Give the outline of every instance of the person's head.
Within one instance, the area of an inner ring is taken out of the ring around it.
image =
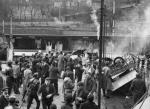
[[[25,57],[25,54],[23,52],[22,57]]]
[[[37,79],[38,79],[38,72],[37,72],[33,74],[33,77]]]
[[[3,96],[7,99],[9,98],[8,92],[8,88],[3,88],[2,91],[1,91]]]
[[[94,95],[91,94],[87,96],[87,100],[91,102],[93,102],[94,98]]]
[[[137,79],[142,79],[142,75],[138,73],[136,76]]]
[[[30,67],[29,63],[28,65],[27,63],[26,68],[29,69]]]
[[[108,67],[103,67],[102,70],[105,75],[109,75],[111,72],[110,68]]]
[[[80,89],[83,89],[84,87],[84,83],[82,82],[78,82],[77,86],[79,90]]]
[[[48,54],[46,54],[45,57],[48,57]]]
[[[69,71],[71,70],[70,66],[67,66],[66,70]]]
[[[48,76],[45,80],[45,84],[50,84],[51,82],[51,80]]]
[[[53,56],[54,54],[55,53],[51,53],[50,56]]]
[[[12,61],[8,61],[7,64],[10,68],[12,65]]]
[[[14,96],[10,96],[9,99],[9,104],[12,105],[16,105],[16,97]]]
[[[12,76],[13,72],[13,70],[11,69],[7,69],[6,72],[7,77],[8,76]]]
[[[54,66],[57,64],[53,61],[51,65]]]
[[[51,104],[50,109],[57,109],[57,108],[56,104]]]
[[[18,65],[18,60],[17,61],[16,59],[15,64]]]

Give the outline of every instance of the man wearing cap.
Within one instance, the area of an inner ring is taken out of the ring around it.
[[[34,73],[32,80],[31,78],[29,84],[28,85],[27,96],[28,94],[27,103],[27,109],[30,109],[30,107],[32,103],[33,99],[35,99],[37,104],[36,109],[39,109],[40,105],[40,101],[38,97],[37,92],[39,88],[40,82],[38,79],[38,73]]]
[[[2,88],[2,95],[0,97],[0,109],[4,109],[8,104],[9,95],[8,94],[8,88],[4,88],[3,90]]]
[[[6,85],[8,88],[8,94],[10,95],[12,91],[14,84],[13,72],[12,69],[8,69],[7,71],[6,69],[6,76],[7,74],[6,79]]]
[[[43,84],[45,80],[46,76],[47,78],[49,74],[49,66],[45,57],[42,62],[41,69],[41,84]]]
[[[84,81],[84,86],[86,87],[84,87],[86,92],[89,94],[93,94],[96,90],[96,79],[94,78],[95,72],[91,73],[88,73],[87,77]]]
[[[87,101],[81,104],[79,109],[98,109],[98,106],[93,102],[94,98],[94,95],[90,95],[87,97]]]
[[[14,96],[10,96],[9,99],[9,105],[4,108],[5,109],[19,109],[19,107],[17,105],[19,104],[16,104],[16,97]]]
[[[65,99],[65,103],[61,106],[61,109],[73,109],[72,100],[72,95],[67,95]]]
[[[45,80],[45,83],[43,84],[42,85],[39,89],[38,91],[38,95],[42,94],[42,103],[43,109],[50,109],[51,103],[52,105],[53,97],[54,96],[56,92],[54,87],[52,83],[51,84],[51,80],[48,76]],[[39,98],[40,100],[40,95]]]
[[[64,73],[63,77],[61,78],[65,79],[63,78],[68,77],[74,82],[74,75],[72,70],[71,72],[71,68],[68,66],[67,65],[66,71]]]
[[[59,95],[58,90],[58,84],[59,72],[57,67],[56,67],[54,62],[53,62],[50,67],[49,74],[49,78],[50,76],[51,81],[54,85],[56,91],[56,95]]]
[[[75,100],[76,109],[79,109],[81,103],[85,102],[87,98],[88,93],[86,93],[86,91],[84,89],[84,83],[83,82],[79,82],[77,85],[77,89],[74,94],[73,96],[73,100]]]

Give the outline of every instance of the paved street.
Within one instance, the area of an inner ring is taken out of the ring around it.
[[[130,109],[128,108],[124,108],[125,98],[124,97],[116,96],[115,95],[113,96],[111,97],[113,98],[107,99],[103,97],[102,98],[102,109]],[[63,99],[62,88],[62,84],[63,82],[61,78],[59,81],[59,93],[60,95],[59,96],[55,96],[54,99],[53,103],[56,104],[58,109],[60,109],[60,108],[63,103],[62,104]],[[31,109],[35,109],[36,103],[34,100],[33,103],[31,107]],[[26,109],[26,103],[24,103],[21,109]],[[21,103],[21,95],[16,95],[19,99],[20,101],[20,105]],[[40,109],[42,109],[42,105],[41,104]],[[95,102],[97,102],[97,99],[95,99]],[[95,98],[97,98],[96,96]],[[75,107],[73,108],[75,109]]]

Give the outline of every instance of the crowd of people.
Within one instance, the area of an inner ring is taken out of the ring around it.
[[[74,106],[77,109],[98,109],[98,107],[94,101],[94,97],[97,97],[98,89],[98,81],[101,80],[101,87],[103,91],[103,96],[107,98],[111,97],[112,80],[111,77],[111,69],[107,66],[103,67],[102,71],[101,79],[99,79],[99,68],[98,63],[93,60],[90,60],[88,56],[84,57],[85,56],[78,55],[75,60],[71,58],[71,54],[61,52],[55,53],[50,52],[44,55],[40,52],[36,52],[32,57],[28,58],[24,55],[14,62],[8,61],[7,64],[7,69],[2,73],[6,78],[5,82],[1,83],[0,84],[1,95],[0,98],[0,109],[6,109],[11,106],[15,108],[12,109],[19,109],[16,102],[16,98],[11,96],[12,92],[16,94],[22,94],[22,102],[27,104],[27,109],[29,109],[33,103],[34,98],[36,102],[36,109],[40,109],[40,103],[43,109],[57,109],[57,106],[53,102],[53,98],[56,96],[60,96],[60,93],[63,93],[64,97],[63,102],[61,109],[73,109]],[[58,91],[58,84],[59,79],[63,79],[63,85],[59,87],[62,87],[62,92]],[[132,84],[131,91],[135,90]],[[21,92],[18,88],[23,87]],[[21,102],[20,109],[22,105]]]
[[[24,55],[23,55],[14,62],[8,61],[6,70],[2,73],[6,78],[5,83],[7,85],[2,86],[0,90],[1,90],[3,97],[2,99],[5,99],[6,103],[1,103],[3,100],[2,101],[0,97],[0,108],[2,104],[3,105],[1,109],[3,109],[8,106],[9,102],[9,96],[10,98],[13,91],[16,94],[22,94],[22,101],[27,103],[27,109],[30,109],[33,99],[35,99],[36,103],[36,109],[40,109],[40,102],[42,102],[42,108],[45,109],[52,109],[52,107],[58,107],[53,105],[53,98],[56,96],[60,96],[60,92],[58,91],[58,80],[61,79],[63,80],[63,85],[59,87],[62,87],[62,92],[64,96],[64,98],[62,102],[65,104],[60,107],[63,109],[71,109],[73,108],[73,104],[75,104],[76,109],[80,109],[78,108],[84,109],[84,105],[81,106],[82,103],[86,103],[86,101],[88,101],[90,105],[95,106],[97,108],[97,105],[93,102],[94,98],[94,92],[96,92],[97,86],[97,80],[96,76],[98,73],[97,65],[92,63],[90,59],[87,56],[87,62],[83,66],[83,60],[82,58],[79,54],[76,59],[73,60],[71,57],[71,54],[61,52],[57,53],[49,53],[44,55],[44,54],[40,52],[36,52],[33,56],[28,58]],[[21,87],[23,88],[20,92],[19,88]]]

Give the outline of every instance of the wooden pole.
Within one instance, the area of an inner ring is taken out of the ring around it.
[[[102,73],[101,74],[102,70],[102,60],[103,46],[103,19],[104,11],[103,13],[104,7],[104,0],[101,0],[101,5],[100,12],[102,13],[99,14],[100,18],[100,31],[99,35],[100,33],[99,37],[100,35],[99,42],[99,83],[98,87],[99,85],[98,90],[98,105],[99,109],[101,109],[101,81],[102,75],[101,77]]]

